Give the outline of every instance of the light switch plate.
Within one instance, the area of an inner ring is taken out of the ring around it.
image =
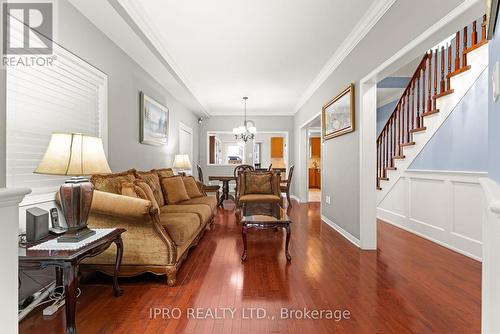
[[[329,204],[331,203],[331,199],[330,196],[326,196],[325,199],[326,203]]]

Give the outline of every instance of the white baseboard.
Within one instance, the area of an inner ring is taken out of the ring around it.
[[[324,222],[336,231],[353,244],[359,248],[360,248],[360,240],[335,223],[322,214],[321,218],[323,222]]]
[[[449,244],[431,237],[425,234],[419,232],[407,227],[394,222],[389,220],[386,215],[382,216],[378,213],[377,218],[389,224],[399,228],[416,235],[444,247],[463,255],[471,258],[480,262],[482,261],[482,258],[455,247]],[[378,212],[382,211],[388,211],[381,209],[377,209]]]
[[[301,199],[297,196],[293,195],[291,195],[290,198],[295,200],[299,203],[302,203]]]

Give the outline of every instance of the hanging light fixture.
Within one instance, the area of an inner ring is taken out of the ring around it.
[[[254,139],[256,131],[255,123],[251,120],[247,120],[246,115],[246,108],[248,97],[244,96],[246,97],[243,97],[244,103],[244,122],[242,126],[237,127],[233,128],[233,135],[234,133],[236,139],[239,140],[246,142],[250,140]]]

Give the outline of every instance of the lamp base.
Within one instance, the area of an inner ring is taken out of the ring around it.
[[[60,193],[61,207],[68,229],[66,233],[58,238],[58,242],[78,242],[87,238],[95,234],[95,231],[89,230],[87,227],[87,219],[90,212],[94,188],[93,184],[85,178],[79,177],[73,177],[65,182],[60,188],[59,195]]]
[[[83,240],[97,233],[96,232],[96,231],[88,229],[87,227],[83,227],[83,228],[77,230],[69,231],[57,238],[57,241],[62,243],[67,242],[73,243],[82,241]]]

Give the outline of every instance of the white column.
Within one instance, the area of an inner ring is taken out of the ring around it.
[[[486,201],[483,222],[483,249],[482,253],[483,257],[482,268],[482,300],[481,315],[482,333],[500,333],[500,231],[500,185],[488,178],[479,180],[484,191]]]
[[[11,188],[0,188],[0,219],[2,231],[0,234],[0,262],[7,272],[0,276],[0,296],[2,296],[2,301],[0,305],[0,322],[2,325],[2,332],[9,333],[18,333],[18,244],[19,222],[18,213],[19,215],[19,204],[23,199],[25,195],[32,191],[27,188],[21,188],[17,189]]]
[[[377,244],[376,200],[376,127],[377,91],[376,83],[372,82],[360,83],[360,91],[361,103],[360,108],[355,112],[359,112],[360,138],[360,244],[362,249],[367,250],[377,250]]]

